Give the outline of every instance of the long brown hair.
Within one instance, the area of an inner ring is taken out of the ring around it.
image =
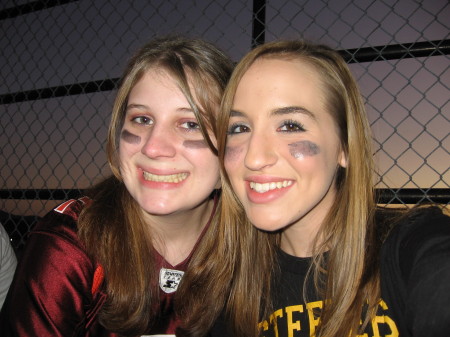
[[[92,202],[81,214],[79,220],[79,235],[91,257],[103,267],[105,274],[105,288],[107,299],[99,314],[99,320],[106,329],[126,335],[139,335],[145,332],[156,318],[158,304],[159,289],[157,285],[157,271],[151,267],[154,262],[154,253],[151,236],[148,227],[142,219],[142,211],[137,203],[131,196],[122,181],[119,166],[118,153],[120,133],[123,125],[130,91],[150,68],[158,68],[168,72],[186,97],[197,119],[204,137],[213,152],[218,153],[208,133],[215,133],[216,120],[223,91],[231,73],[233,64],[227,56],[211,44],[199,39],[191,39],[178,36],[170,36],[156,39],[145,45],[131,58],[123,75],[115,101],[108,133],[107,146],[108,159],[113,175],[101,182],[89,191]],[[217,218],[215,216],[197,251],[204,251],[204,246],[210,247],[216,231]],[[185,293],[190,283],[182,281],[175,298],[180,302],[178,292]],[[191,260],[195,264],[196,252]],[[200,325],[200,330],[209,328]]]
[[[273,273],[277,266],[273,254],[279,242],[277,233],[263,233],[252,226],[243,216],[242,208],[232,189],[223,164],[229,115],[238,84],[245,73],[256,60],[263,58],[301,61],[311,65],[320,77],[325,92],[327,108],[338,128],[341,145],[347,159],[347,168],[338,168],[336,186],[337,196],[315,239],[313,261],[309,276],[314,278],[316,289],[325,301],[320,317],[320,326],[315,336],[353,336],[358,333],[361,317],[366,325],[380,299],[378,256],[379,246],[375,237],[373,215],[375,206],[373,184],[373,171],[370,128],[367,120],[363,103],[356,82],[342,57],[331,48],[302,41],[275,41],[258,47],[247,54],[237,65],[224,94],[218,124],[218,145],[221,164],[223,191],[223,213],[227,216],[225,226],[238,226],[248,240],[238,248],[246,247],[242,254],[255,254],[242,259],[231,293],[228,309],[236,334],[240,336],[257,336],[256,323],[271,312],[271,301],[267,298]],[[265,256],[266,261],[261,261],[260,256]],[[259,277],[251,277],[256,272]],[[328,257],[324,260],[325,250]]]

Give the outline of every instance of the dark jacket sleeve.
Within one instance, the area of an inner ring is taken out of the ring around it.
[[[437,208],[430,208],[417,212],[409,219],[397,225],[390,234],[383,247],[381,270],[382,294],[395,314],[395,320],[399,328],[401,336],[427,336],[440,337],[449,336],[450,328],[450,218],[446,216]]]
[[[0,329],[2,337],[11,336],[74,336],[85,327],[88,313],[93,301],[91,293],[92,281],[95,266],[84,252],[78,242],[75,229],[66,223],[73,221],[69,216],[52,212],[41,221],[30,235],[23,255],[19,264],[12,284],[0,316]]]

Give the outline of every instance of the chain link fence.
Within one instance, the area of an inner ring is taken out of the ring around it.
[[[413,0],[343,0],[339,1],[307,0],[234,0],[220,1],[198,0],[140,0],[132,1],[84,0],[6,1],[0,5],[0,163],[0,219],[12,237],[16,248],[24,244],[24,236],[36,218],[44,214],[60,201],[78,196],[82,190],[110,173],[104,152],[107,127],[118,80],[128,58],[138,47],[155,36],[176,33],[203,38],[214,43],[228,53],[236,61],[255,45],[279,38],[305,38],[327,44],[341,52],[348,62],[359,83],[364,96],[374,134],[375,155],[378,164],[376,184],[382,204],[407,205],[433,201],[449,207],[450,199],[450,64],[449,60],[450,44],[450,3],[446,0],[417,1]]]

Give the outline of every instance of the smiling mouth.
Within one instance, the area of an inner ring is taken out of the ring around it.
[[[258,193],[265,193],[271,190],[280,189],[285,188],[292,185],[294,183],[291,181],[285,180],[285,181],[265,183],[262,183],[250,182],[250,188]]]
[[[168,175],[157,175],[147,172],[143,171],[143,176],[146,181],[160,182],[169,183],[178,183],[186,179],[188,175],[188,173],[180,173]]]

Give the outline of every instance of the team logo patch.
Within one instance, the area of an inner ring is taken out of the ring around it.
[[[160,287],[165,293],[172,293],[176,291],[181,280],[184,274],[184,272],[182,271],[163,268],[161,268],[160,273],[159,281]]]

